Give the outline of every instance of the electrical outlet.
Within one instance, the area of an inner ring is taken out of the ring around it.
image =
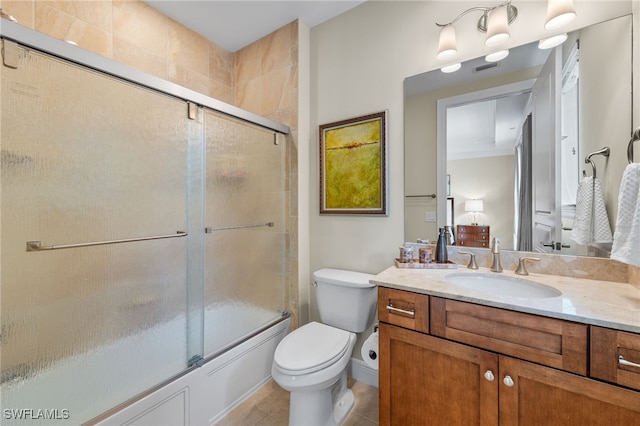
[[[436,212],[432,211],[425,211],[425,222],[436,222]]]

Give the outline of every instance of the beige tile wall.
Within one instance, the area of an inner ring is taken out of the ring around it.
[[[286,188],[289,194],[287,208],[289,213],[287,286],[285,295],[295,328],[297,324],[298,297],[297,276],[297,112],[298,100],[297,74],[298,52],[298,25],[295,21],[272,33],[235,53],[226,50],[152,8],[140,0],[91,0],[87,1],[69,0],[0,0],[0,7],[22,25],[56,38],[75,42],[82,48],[228,103],[288,125],[293,131],[286,138],[287,153]]]

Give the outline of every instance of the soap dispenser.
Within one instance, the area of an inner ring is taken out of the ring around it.
[[[448,263],[448,255],[446,242],[445,228],[439,228],[439,234],[436,246],[436,263]]]

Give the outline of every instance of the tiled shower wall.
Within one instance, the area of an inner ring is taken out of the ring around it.
[[[217,99],[290,126],[292,133],[287,136],[286,189],[289,195],[286,208],[289,213],[287,236],[288,266],[285,293],[294,329],[298,323],[297,234],[297,142],[298,88],[297,84],[298,44],[298,25],[295,21],[236,52],[229,52],[138,0],[92,0],[88,1],[0,0],[2,10],[16,19],[19,24],[56,38],[74,42],[82,48]]]

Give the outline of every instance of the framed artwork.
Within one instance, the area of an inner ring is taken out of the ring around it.
[[[387,215],[386,154],[386,121],[387,111],[376,113],[319,126],[320,148],[320,214],[350,214]]]

